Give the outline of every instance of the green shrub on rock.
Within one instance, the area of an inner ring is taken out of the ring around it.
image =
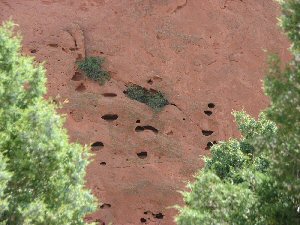
[[[148,90],[144,88],[137,85],[130,85],[125,92],[126,95],[131,99],[138,101],[147,105],[156,111],[160,111],[163,107],[169,104],[169,103],[165,96],[161,92],[152,90]]]
[[[79,61],[77,62],[78,68],[83,71],[86,75],[88,77],[93,80],[97,81],[101,84],[103,85],[105,82],[110,80],[111,79],[110,74],[106,71],[102,69],[102,66],[104,62],[104,58],[96,57],[88,57],[81,61]]]

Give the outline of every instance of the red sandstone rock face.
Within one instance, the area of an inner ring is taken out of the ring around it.
[[[182,190],[185,185],[184,181],[192,180],[192,175],[204,164],[200,157],[209,154],[209,142],[224,140],[238,135],[230,111],[244,109],[255,117],[261,109],[267,106],[268,102],[261,88],[261,81],[264,75],[266,54],[263,49],[278,53],[286,60],[288,56],[286,50],[288,43],[276,25],[276,17],[280,11],[272,0],[76,0],[1,0],[0,5],[0,20],[6,20],[11,16],[19,25],[24,38],[24,53],[35,56],[38,61],[45,61],[48,75],[48,95],[62,102],[67,100],[61,112],[67,116],[66,125],[72,140],[85,144],[95,143],[93,161],[87,170],[87,185],[100,200],[99,211],[88,217],[87,221],[96,221],[100,224],[108,224],[111,220],[115,225],[150,224],[174,224],[173,219],[176,211],[167,207],[182,203],[182,199],[177,190]],[[172,104],[159,113],[155,113],[145,105],[127,98],[123,93],[128,83],[133,83],[148,88],[152,88],[164,92]],[[107,60],[106,67],[113,79],[103,86],[86,79],[76,68],[75,61],[86,56],[104,56]],[[148,125],[158,129],[157,133],[150,130],[136,132],[135,127]],[[107,121],[100,118],[106,114],[115,114],[119,117],[113,121]],[[213,103],[214,107],[208,107],[208,103]]]

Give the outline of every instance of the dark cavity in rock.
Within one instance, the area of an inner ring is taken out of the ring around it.
[[[101,142],[95,142],[90,146],[92,147],[92,151],[97,151],[104,147],[104,144]]]
[[[113,93],[103,93],[102,95],[105,97],[117,97],[117,94]]]
[[[163,219],[164,215],[163,214],[159,212],[160,213],[154,214],[152,215],[157,219]]]
[[[100,208],[102,209],[111,208],[111,204],[109,204],[105,203],[101,205]]]
[[[205,150],[210,150],[213,145],[213,143],[212,142],[208,142],[206,147]]]
[[[107,114],[101,117],[101,118],[107,121],[113,121],[118,119],[118,115],[116,114]]]
[[[211,116],[212,115],[212,111],[208,110],[204,111],[204,112],[207,116]]]
[[[82,82],[75,90],[79,92],[82,92],[86,90],[86,88],[84,84]]]
[[[214,108],[215,106],[215,104],[213,103],[209,103],[208,106],[210,108]]]
[[[158,132],[158,130],[152,126],[147,125],[145,126],[137,126],[135,129],[136,132],[141,132],[147,130],[149,130],[155,133],[156,135]]]
[[[78,81],[83,80],[83,77],[81,73],[79,72],[75,72],[75,73],[72,78],[73,81]]]
[[[147,152],[146,151],[142,151],[142,152],[137,153],[137,156],[142,159],[143,159],[147,158]]]
[[[205,136],[209,136],[213,134],[214,132],[215,131],[206,130],[202,130],[202,134]]]

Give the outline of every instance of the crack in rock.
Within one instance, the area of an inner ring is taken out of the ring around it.
[[[184,8],[187,4],[187,0],[185,0],[183,4],[177,5],[177,6],[173,11],[172,13],[175,13],[180,10]]]

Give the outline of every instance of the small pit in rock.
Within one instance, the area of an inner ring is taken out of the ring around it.
[[[71,80],[75,81],[79,81],[84,79],[83,75],[79,72],[75,72],[75,73],[72,78]]]
[[[151,85],[153,84],[153,83],[152,79],[150,79],[146,82]]]
[[[145,130],[144,127],[140,126],[137,126],[135,129],[136,132],[141,132]]]
[[[104,147],[104,144],[101,142],[95,142],[90,146],[92,147],[92,151],[97,151]]]
[[[206,147],[205,150],[210,150],[213,145],[213,143],[212,142],[208,142]]]
[[[103,120],[109,121],[113,121],[118,119],[118,115],[116,114],[107,114],[101,117]]]
[[[145,211],[144,213],[145,215],[149,215],[149,214],[153,216],[154,219],[163,219],[164,218],[164,214],[160,212],[158,213],[154,213],[150,211]]]
[[[142,218],[140,219],[141,223],[146,223],[148,221],[144,218]]]
[[[86,90],[86,88],[84,84],[82,82],[75,90],[79,92],[82,92]]]
[[[209,136],[213,134],[214,132],[215,131],[206,130],[202,130],[202,134],[205,136]]]
[[[52,44],[48,44],[48,46],[56,48],[58,47],[58,44],[50,43]]]
[[[32,49],[30,52],[33,54],[34,54],[38,51],[36,49]]]
[[[214,108],[215,106],[215,104],[213,103],[209,103],[208,106],[210,108]]]
[[[140,123],[140,120],[136,120],[136,123]]]
[[[105,97],[117,97],[117,94],[113,93],[103,93],[102,95]]]
[[[106,162],[101,162],[100,164],[101,166],[105,166],[106,164]]]
[[[111,204],[109,204],[105,203],[101,205],[100,208],[103,209],[111,208]]]
[[[158,132],[158,130],[152,126],[148,125],[144,126],[137,126],[135,129],[136,132],[141,132],[147,130],[149,130],[155,133],[156,135]]]
[[[212,115],[212,111],[208,110],[204,111],[204,112],[207,116],[211,116]]]
[[[146,130],[149,130],[157,134],[158,133],[158,129],[155,128],[155,127],[147,125],[148,126],[144,126],[145,131]]]
[[[140,159],[144,159],[147,158],[147,152],[146,151],[142,151],[142,152],[137,153],[137,155]]]
[[[153,214],[153,216],[157,219],[163,219],[164,215],[161,213],[156,213],[158,214]]]

